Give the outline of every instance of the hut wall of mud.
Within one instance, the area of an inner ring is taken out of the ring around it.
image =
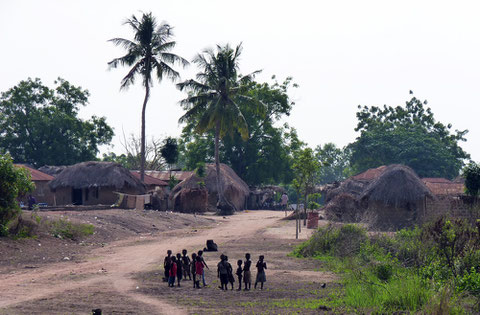
[[[75,201],[76,204],[87,205],[111,205],[116,203],[118,199],[118,195],[113,192],[118,191],[115,187],[86,188],[78,189],[74,189],[70,187],[59,187],[54,192],[54,200],[57,202],[51,204],[58,205],[69,205],[74,204],[74,194],[77,194],[77,199],[81,194],[81,203],[78,203],[78,200]],[[126,187],[121,191],[126,194],[130,194],[134,195],[139,192],[134,188]]]
[[[182,212],[187,213],[202,213],[208,211],[208,199],[209,195],[207,189],[203,188],[187,188],[183,189],[176,194],[173,199],[173,203],[174,211]]]

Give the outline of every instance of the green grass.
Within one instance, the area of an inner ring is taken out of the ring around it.
[[[94,226],[91,224],[73,223],[64,219],[60,219],[56,221],[49,222],[50,228],[50,232],[56,237],[70,239],[75,239],[94,234]]]

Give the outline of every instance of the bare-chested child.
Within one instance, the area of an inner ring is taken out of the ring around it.
[[[245,286],[244,290],[250,290],[251,288],[251,273],[250,269],[251,267],[251,263],[252,263],[250,259],[251,257],[250,253],[246,253],[245,257],[246,259],[244,265],[244,270],[243,268],[244,273],[243,278]]]
[[[187,251],[188,250],[184,249],[182,251],[183,257],[182,255],[183,273],[183,277],[186,281],[187,276],[187,274],[190,281],[191,279],[191,271],[190,273],[191,267],[191,261],[188,255],[187,256]]]
[[[256,265],[257,270],[257,274],[256,281],[254,287],[256,290],[257,284],[259,281],[261,284],[261,288],[259,289],[263,290],[264,281],[265,283],[266,281],[266,276],[265,271],[267,268],[266,262],[264,261],[264,257],[265,256],[261,255],[259,256],[259,260]]]
[[[238,277],[239,286],[237,290],[239,291],[241,290],[242,282],[242,272],[243,274],[242,263],[243,263],[242,260],[238,260],[237,262],[237,266],[238,266],[236,271],[237,279]]]
[[[171,263],[171,256],[172,252],[171,250],[167,250],[167,255],[164,259],[164,282],[168,282],[169,278],[169,274]]]

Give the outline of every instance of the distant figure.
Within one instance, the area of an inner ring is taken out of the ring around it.
[[[233,270],[232,266],[228,261],[228,256],[225,256],[225,260],[227,268],[228,277],[228,281],[231,285],[231,290],[235,289],[234,288],[234,284],[235,280],[233,274]]]
[[[283,195],[281,197],[281,205],[282,207],[285,211],[285,216],[287,216],[288,197],[289,196],[285,193],[283,193]]]
[[[237,262],[237,266],[238,266],[236,271],[237,279],[238,277],[239,286],[237,290],[240,291],[241,291],[242,278],[243,268],[242,270],[242,265],[243,261],[242,260],[238,260]]]
[[[167,282],[169,279],[169,274],[171,263],[171,256],[172,252],[171,250],[167,250],[167,255],[164,260],[164,282]]]
[[[197,258],[199,257],[204,267],[206,267],[208,270],[209,268],[205,261],[203,257],[203,251],[201,250],[199,250],[197,254]],[[204,288],[206,285],[205,276],[205,272],[203,267],[202,280]]]
[[[193,280],[193,288],[196,288],[196,282],[197,284],[196,277],[196,268],[197,254],[192,252],[191,274],[192,272]]]
[[[174,256],[171,257],[171,262],[169,270],[169,275],[168,286],[170,287],[174,287],[175,285],[175,278],[177,274],[177,270],[176,257]]]
[[[259,289],[263,290],[263,285],[265,281],[266,283],[266,276],[265,271],[267,268],[267,266],[265,262],[264,261],[264,257],[265,256],[261,255],[259,256],[259,260],[256,265],[257,270],[257,274],[256,281],[254,287],[256,290],[257,284],[259,281],[261,284],[261,288]]]
[[[188,250],[184,249],[182,251],[183,256],[182,257],[183,273],[183,277],[186,281],[187,274],[189,279],[190,281],[191,279],[191,271],[190,273],[191,265],[191,261],[188,255],[187,256],[187,251]]]
[[[198,256],[196,258],[195,268],[196,278],[195,286],[196,288],[200,288],[200,285],[199,285],[201,277],[204,275],[204,264],[202,261],[202,257]]]
[[[221,287],[219,287],[223,290],[228,290],[227,286],[228,284],[228,273],[227,266],[225,258],[224,254],[220,255],[220,261],[217,265],[217,277],[220,278]]]
[[[250,257],[251,257],[250,253],[246,253],[245,258],[246,256],[246,258],[243,271],[244,271],[243,279],[244,281],[245,286],[244,290],[250,290],[251,288],[251,272],[250,270],[251,266],[251,262]]]
[[[181,283],[180,283],[182,279],[183,271],[182,261],[182,257],[180,253],[177,253],[176,255],[177,273],[177,286],[180,287],[181,285]]]
[[[28,208],[29,210],[33,210],[35,204],[37,203],[35,198],[30,194],[28,197]]]

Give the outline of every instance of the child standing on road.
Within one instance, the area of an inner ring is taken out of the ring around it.
[[[196,280],[195,282],[196,288],[200,288],[200,284],[199,286],[200,280],[204,274],[204,264],[203,264],[201,256],[197,256],[196,259],[195,268],[197,269],[195,270],[196,276]]]
[[[244,271],[243,279],[244,281],[245,286],[244,290],[250,290],[251,288],[251,272],[250,270],[251,266],[251,262],[250,257],[251,257],[250,253],[246,253],[245,258],[246,256],[246,258],[243,271]]]
[[[256,290],[257,284],[259,281],[261,284],[261,288],[259,289],[263,290],[263,285],[265,281],[266,283],[266,276],[265,271],[267,268],[267,266],[265,262],[264,261],[264,257],[265,256],[261,255],[259,256],[259,260],[256,265],[257,270],[257,274],[256,281],[254,287]]]
[[[193,278],[193,288],[196,288],[196,262],[197,254],[192,252],[191,274],[192,272]]]
[[[183,277],[186,281],[187,274],[189,279],[190,281],[191,279],[191,271],[190,273],[191,265],[191,261],[187,254],[187,250],[183,248],[182,252],[183,256],[182,257],[183,273]]]
[[[228,256],[225,256],[225,260],[227,268],[228,277],[228,281],[231,285],[231,290],[235,289],[234,288],[234,282],[235,280],[233,274],[233,270],[232,266],[228,261]]]
[[[164,280],[166,283],[169,279],[169,274],[171,263],[171,256],[172,252],[171,250],[167,250],[167,255],[164,259]]]
[[[203,266],[209,269],[209,268],[205,261],[203,257],[203,252],[201,249],[198,253],[197,257],[200,258],[201,263],[202,261]],[[201,276],[201,277],[203,284],[204,288],[206,286],[205,275],[205,270],[203,269],[202,268],[203,272]]]
[[[242,266],[242,260],[238,260],[237,263],[238,268],[237,266],[236,274],[238,278],[239,286],[237,290],[239,291],[241,290],[242,276],[243,271]]]
[[[177,273],[177,286],[179,287],[181,286],[180,281],[181,283],[183,273],[182,262],[182,257],[180,253],[177,253],[176,255]]]
[[[168,283],[169,287],[174,287],[175,285],[175,278],[177,274],[177,267],[176,260],[175,256],[172,256],[171,259],[171,264],[169,270],[169,278]]]
[[[217,264],[217,277],[220,278],[221,287],[219,287],[223,290],[227,290],[228,280],[228,275],[227,264],[225,260],[225,256],[222,254],[220,257],[221,261]]]

